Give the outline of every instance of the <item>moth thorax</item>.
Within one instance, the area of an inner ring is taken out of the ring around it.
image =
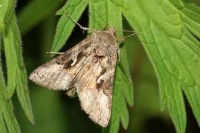
[[[102,56],[102,57],[107,55],[107,51],[106,48],[102,47],[104,48],[96,48],[95,51],[97,55],[98,56]]]

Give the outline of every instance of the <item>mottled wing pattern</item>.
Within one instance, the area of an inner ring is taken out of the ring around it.
[[[90,44],[92,40],[93,36],[90,36],[78,44],[67,51],[61,55],[60,55],[46,63],[42,65],[36,69],[30,74],[29,79],[40,85],[41,85],[50,89],[57,90],[66,90],[73,84],[74,80],[74,78],[77,74],[83,65],[84,65],[85,61],[87,55],[84,55],[90,52],[91,48],[90,49]],[[71,66],[74,65],[73,67]]]
[[[100,31],[100,33],[96,33],[97,35],[95,40],[99,40],[93,42],[94,48],[93,52],[88,56],[87,61],[87,62],[83,68],[81,69],[76,78],[76,81],[74,85],[77,89],[78,96],[80,100],[82,109],[86,112],[93,121],[97,123],[103,127],[107,126],[109,122],[111,114],[112,96],[112,91],[114,79],[115,69],[117,58],[118,47],[115,40],[114,36],[107,35],[106,37],[102,36]]]
[[[97,123],[103,127],[107,126],[109,122],[111,114],[112,96],[112,89],[114,80],[115,68],[119,50],[118,46],[116,42],[115,33],[115,28],[110,28],[105,31],[95,31],[92,35],[81,42],[71,49],[67,51],[63,54],[51,60],[38,68],[31,74],[29,78],[36,83],[54,90],[66,90],[69,88],[67,95],[74,96],[75,92],[74,90],[76,89],[81,105],[82,109],[86,112],[93,121]],[[71,94],[70,88],[73,90]]]
[[[105,78],[106,79],[99,84],[98,85],[97,81],[101,74],[101,66],[98,62],[98,64],[94,64],[90,69],[91,70],[81,76],[80,74],[75,85],[77,89],[78,96],[80,100],[82,109],[86,112],[93,121],[97,123],[103,127],[105,127],[108,125],[110,118],[111,114],[112,96],[112,89],[113,85],[114,73]],[[106,87],[108,88],[103,88]]]

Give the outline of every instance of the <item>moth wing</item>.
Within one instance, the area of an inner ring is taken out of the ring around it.
[[[36,69],[30,74],[29,79],[40,85],[41,85],[50,89],[57,90],[66,90],[73,84],[74,78],[78,72],[82,65],[84,65],[84,61],[86,58],[85,56],[81,57],[81,52],[88,52],[90,49],[90,47],[88,47],[90,44],[93,36],[91,36],[82,41],[78,44],[62,54],[54,58],[46,63],[42,65]],[[73,60],[77,60],[73,67],[71,67]]]
[[[103,127],[106,127],[108,124],[111,116],[112,96],[112,90],[114,78],[115,69],[116,61],[118,59],[113,58],[113,64],[108,68],[104,74],[105,75],[103,80],[99,85],[97,82],[101,75],[104,70],[104,69],[98,61],[98,63],[94,62],[93,62],[95,59],[91,57],[87,57],[92,59],[88,61],[82,70],[78,73],[75,85],[74,86],[76,87],[78,96],[81,104],[82,109],[88,114],[89,114],[89,118]]]

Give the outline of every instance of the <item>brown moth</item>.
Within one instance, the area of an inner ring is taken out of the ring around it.
[[[96,31],[90,36],[62,54],[42,65],[32,72],[29,79],[42,86],[55,90],[66,90],[68,95],[73,96],[76,92],[79,98],[81,105],[82,109],[88,114],[90,119],[91,119],[96,123],[104,127],[108,125],[111,115],[112,97],[112,93],[114,78],[116,63],[118,59],[119,55],[119,48],[117,44],[116,35],[115,37],[116,32],[115,28],[109,28],[104,31]]]

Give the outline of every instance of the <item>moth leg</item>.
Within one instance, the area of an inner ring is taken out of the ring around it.
[[[134,32],[133,33],[122,38],[117,39],[117,42],[123,42],[128,38],[137,34],[138,33]],[[128,30],[128,32],[129,32],[129,31]]]
[[[63,52],[45,52],[48,54],[56,54],[61,55],[65,53]]]

